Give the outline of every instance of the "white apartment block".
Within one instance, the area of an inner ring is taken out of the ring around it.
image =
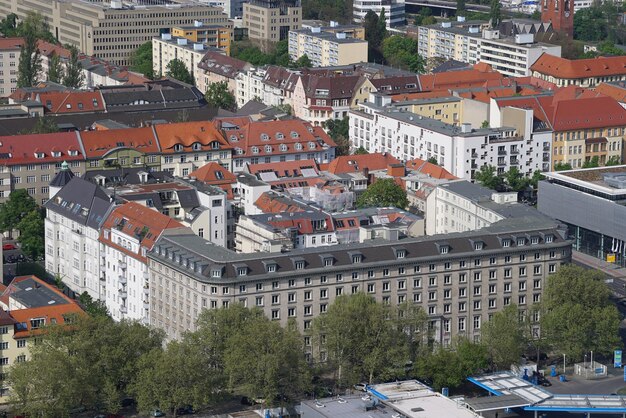
[[[448,60],[452,59],[471,64],[482,62],[489,64],[494,69],[507,76],[527,76],[531,74],[530,68],[542,53],[546,53],[561,57],[561,46],[535,42],[533,34],[518,34],[513,37],[503,37],[498,30],[487,29],[484,22],[466,22],[462,18],[456,22],[443,22],[439,24],[418,27],[418,53],[424,58],[442,57]]]
[[[289,52],[290,58],[294,61],[305,55],[310,59],[313,67],[327,66],[348,65],[368,61],[368,42],[362,39],[354,38],[350,36],[345,32],[339,31],[325,31],[324,28],[316,27],[309,29],[302,29],[289,32]],[[336,26],[330,29],[338,29]]]
[[[191,76],[195,76],[197,64],[201,61],[208,50],[219,51],[218,49],[209,47],[202,43],[196,43],[190,42],[187,38],[175,37],[168,33],[164,33],[158,38],[152,38],[152,45],[153,69],[155,76],[165,76],[170,62],[176,59],[184,63]]]
[[[405,12],[405,4],[404,0],[380,0],[376,1],[368,0],[354,0],[353,5],[353,21],[356,23],[362,23],[368,11],[372,11],[379,15],[381,14],[381,10],[384,9],[386,17],[387,28],[404,25],[406,23]]]
[[[239,72],[236,77],[236,88],[235,95],[238,107],[240,107],[252,100],[260,100],[264,103],[266,103],[264,89],[264,85],[263,81],[266,73],[264,69],[259,69],[253,68],[249,70]]]
[[[488,164],[497,167],[498,173],[502,174],[512,167],[517,167],[523,175],[531,175],[535,170],[544,170],[544,149],[550,147],[550,142],[545,135],[532,135],[532,109],[524,114],[527,120],[506,126],[502,125],[496,128],[484,128],[474,129],[467,123],[456,126],[412,113],[401,111],[391,106],[383,107],[369,102],[359,104],[360,109],[349,111],[349,131],[351,147],[363,147],[370,152],[387,152],[399,159],[406,161],[418,158],[425,160],[436,158],[438,164],[457,177],[472,181],[475,173],[483,165]]]
[[[17,73],[21,46],[23,42],[22,38],[5,38],[0,40],[0,97],[7,97],[16,90],[17,85],[18,71]]]

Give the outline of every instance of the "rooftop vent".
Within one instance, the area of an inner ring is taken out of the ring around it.
[[[619,189],[626,189],[626,173],[603,173],[603,179],[606,184],[614,188]]]

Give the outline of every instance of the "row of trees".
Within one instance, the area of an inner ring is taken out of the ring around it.
[[[259,47],[252,43],[247,41],[234,42],[231,47],[231,56],[250,63],[255,66],[274,65],[295,69],[300,68],[307,68],[312,66],[310,59],[306,54],[294,61],[290,58],[288,50],[288,41],[287,39],[277,42],[273,50],[267,53],[262,51]]]
[[[530,187],[536,189],[539,182],[543,177],[540,171],[535,171],[531,177],[527,177],[522,174],[517,167],[511,167],[506,173],[499,175],[497,173],[497,169],[493,166],[485,164],[474,175],[475,180],[485,187],[495,190],[502,190],[507,189],[513,191],[522,191]]]
[[[431,383],[435,388],[460,386],[468,376],[487,370],[506,369],[527,351],[550,350],[578,360],[590,349],[599,354],[608,354],[621,345],[618,334],[619,314],[609,300],[609,293],[601,273],[567,266],[547,279],[542,303],[527,312],[511,304],[483,325],[479,344],[459,335],[449,347],[433,344],[429,318],[419,306],[409,303],[393,306],[376,302],[372,297],[363,293],[339,296],[326,313],[313,320],[313,325],[303,336],[292,321],[285,328],[266,317],[260,309],[234,304],[227,308],[202,311],[195,331],[165,345],[162,333],[133,322],[114,322],[104,315],[76,317],[71,327],[49,326],[40,343],[31,346],[31,360],[12,367],[9,378],[17,412],[32,416],[66,416],[72,408],[83,406],[91,410],[116,413],[125,396],[134,396],[142,413],[158,408],[172,412],[186,405],[201,407],[214,404],[235,394],[255,399],[263,398],[266,405],[281,405],[285,399],[296,400],[312,390],[313,375],[333,374],[337,387],[346,388],[361,381],[375,382],[406,378],[418,378]],[[306,363],[305,349],[324,361],[318,364]],[[541,334],[536,331],[534,311],[540,315]]]
[[[35,260],[44,255],[44,213],[43,209],[39,207],[35,201],[28,193],[26,189],[20,189],[12,192],[6,202],[0,205],[0,230],[11,233],[15,230],[19,231],[19,240],[23,252]]]

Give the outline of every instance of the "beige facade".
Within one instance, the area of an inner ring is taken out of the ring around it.
[[[248,38],[257,42],[266,50],[271,45],[288,37],[289,31],[300,29],[302,24],[302,9],[298,0],[292,0],[281,5],[277,2],[270,0],[253,0],[255,1],[243,4],[243,14],[242,21],[243,27],[248,30]]]
[[[368,61],[368,43],[362,36],[365,31],[357,30],[347,30],[352,28],[352,26],[348,27],[346,31],[340,31],[341,25],[336,27],[303,29],[289,32],[289,52],[290,58],[294,61],[302,56],[307,55],[314,67],[327,66],[348,65]]]
[[[207,24],[228,25],[228,18],[221,8],[211,7],[194,2],[183,1],[175,5],[142,5],[141,7],[131,6],[118,0],[107,2],[91,2],[75,0],[3,0],[0,4],[0,19],[13,12],[22,20],[29,11],[37,11],[47,19],[53,34],[62,44],[68,43],[77,46],[79,50],[89,55],[93,55],[118,65],[129,65],[131,55],[139,46],[175,26],[192,24],[195,20]]]
[[[191,43],[187,38],[173,37],[169,34],[162,34],[160,38],[153,38],[152,41],[153,70],[155,75],[165,75],[168,70],[168,65],[172,60],[176,59],[184,63],[186,68],[193,77],[196,72],[197,65],[207,52],[207,46],[201,43]]]
[[[20,52],[20,47],[22,43],[22,38],[6,38],[4,39],[0,39],[0,97],[7,97],[16,90],[17,86],[18,71],[18,67]]]

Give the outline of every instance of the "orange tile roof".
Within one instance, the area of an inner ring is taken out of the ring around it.
[[[614,84],[602,83],[596,87],[595,91],[601,94],[611,97],[616,100],[620,102],[626,102],[626,85],[623,81],[618,84]]]
[[[147,260],[145,256],[142,256],[141,251],[135,253],[113,242],[109,232],[109,238],[105,238],[104,231],[109,230],[116,229],[121,231],[127,235],[137,238],[141,236],[140,243],[140,247],[150,251],[159,237],[165,229],[180,228],[184,228],[184,225],[173,219],[155,210],[134,202],[129,202],[116,207],[109,215],[103,224],[100,234],[99,241],[128,255],[144,262]]]
[[[554,111],[551,117],[552,124],[554,131],[564,131],[591,128],[597,128],[621,126],[626,126],[626,110],[616,101],[612,98],[604,96],[598,97],[556,101],[554,107]]]
[[[278,178],[289,177],[296,177],[300,176],[303,169],[309,168],[318,172],[318,166],[315,160],[300,160],[298,161],[292,161],[256,164],[248,164],[248,173],[256,175],[262,172],[274,172]]]
[[[254,204],[264,213],[298,212],[302,212],[311,208],[300,204],[292,199],[286,197],[272,192],[264,192],[257,200]]]
[[[484,83],[490,80],[497,80],[505,77],[497,71],[482,70],[476,69],[421,75],[420,80],[422,90],[440,90],[442,89],[476,87],[484,85]]]
[[[15,38],[0,38],[0,50],[20,50],[24,42],[23,38],[13,37]]]
[[[70,91],[68,92],[46,92],[36,93],[35,100],[41,102],[46,113],[58,114],[73,113],[85,113],[104,112],[106,108],[100,91]]]
[[[227,199],[232,200],[234,196],[232,185],[237,182],[237,178],[228,170],[216,162],[211,162],[190,173],[190,177],[194,177],[201,182],[219,187],[227,193]]]
[[[67,59],[69,59],[71,55],[71,51],[67,49],[60,45],[54,44],[40,39],[37,42],[37,47],[40,51],[41,55],[49,57],[55,54],[60,57]]]
[[[407,93],[392,95],[392,101],[396,102],[414,100],[424,99],[431,98],[437,98],[450,96],[449,90],[445,89],[438,90],[428,91],[425,92]]]
[[[72,302],[65,304],[44,306],[40,307],[16,310],[11,311],[10,314],[17,323],[15,332],[13,337],[16,339],[29,337],[33,335],[41,334],[45,328],[33,329],[31,325],[31,319],[38,318],[45,318],[45,325],[55,324],[64,326],[66,317],[73,314],[78,315],[84,314],[84,312],[76,302]]]
[[[427,175],[433,178],[440,179],[454,180],[458,178],[440,166],[418,158],[406,162],[407,169],[419,172]]]
[[[366,169],[370,171],[377,170],[381,170],[386,168],[391,164],[396,164],[401,162],[389,153],[370,153],[372,154],[355,155],[341,156],[336,158],[328,164],[326,171],[335,174],[362,172]]]
[[[587,59],[571,60],[543,53],[531,67],[531,71],[536,71],[542,74],[551,76],[562,79],[579,79],[583,78],[622,75],[626,74],[626,56],[602,57]]]
[[[178,144],[183,146],[182,151],[175,151],[180,152],[207,151],[218,149],[231,149],[232,147],[226,140],[221,132],[219,131],[214,122],[204,121],[192,122],[161,124],[155,125],[156,135],[163,153],[174,153],[174,147]],[[213,142],[217,142],[219,148],[213,148]],[[194,144],[198,144],[199,148],[193,149]]]
[[[115,150],[123,148],[130,148],[146,154],[152,154],[160,152],[159,144],[151,127],[143,127],[141,128],[135,128],[93,131],[84,131],[80,132],[80,136],[87,158],[99,158],[105,156]]]
[[[5,165],[17,165],[33,163],[53,163],[67,161],[84,160],[81,149],[77,133],[73,132],[59,132],[61,133],[39,134],[31,134],[0,137],[0,164]]]

